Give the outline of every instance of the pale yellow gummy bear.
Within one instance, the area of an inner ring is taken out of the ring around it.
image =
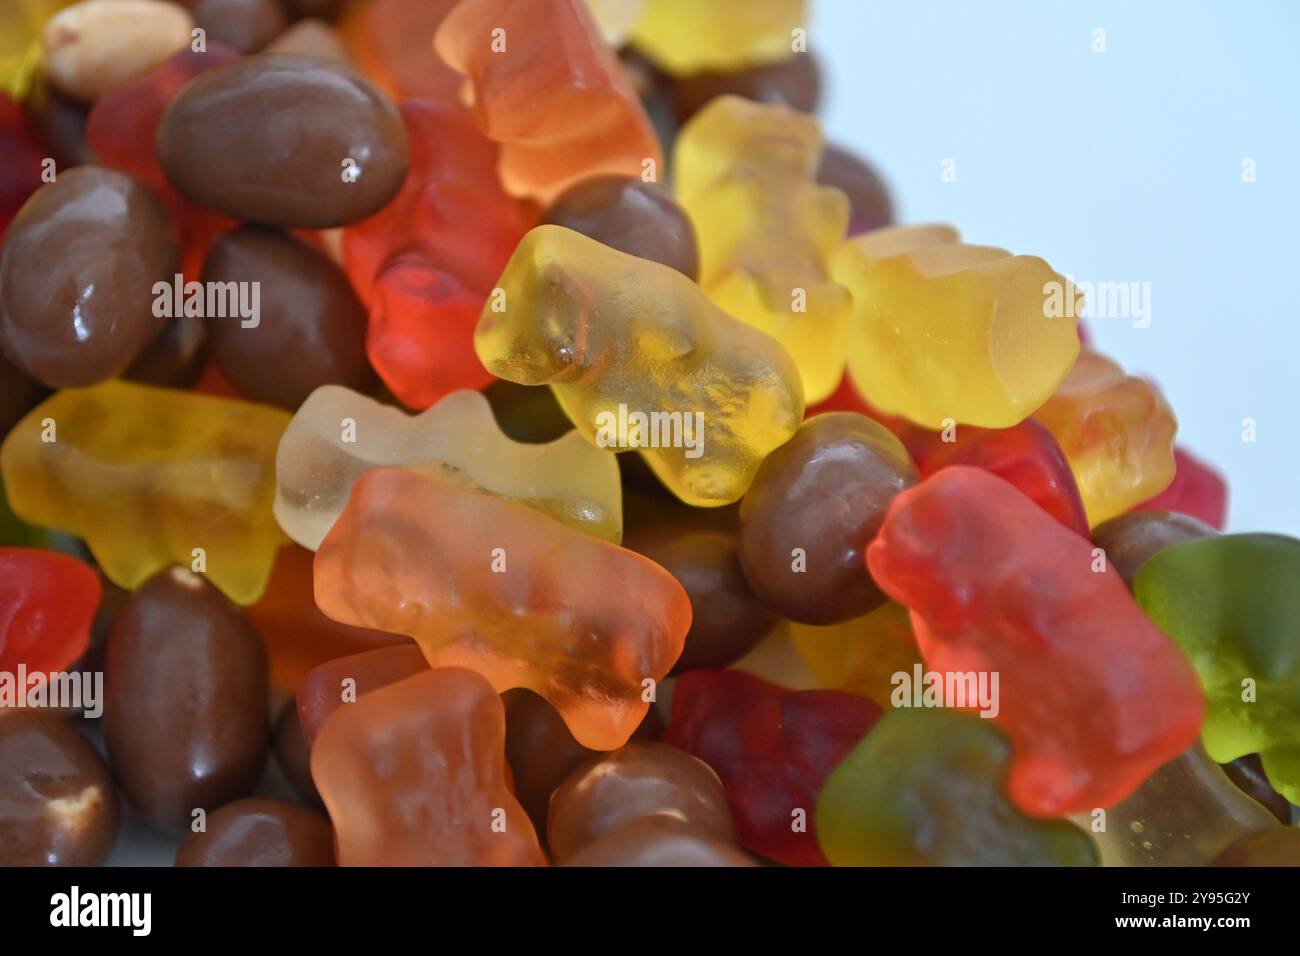
[[[691,280],[673,268],[621,252],[561,226],[541,225],[522,239],[481,316],[474,340],[478,356],[493,375],[526,385],[550,385],[559,403],[582,434],[594,444],[619,450],[637,448],[662,482],[682,500],[695,506],[719,506],[742,497],[764,457],[792,435],[802,419],[805,401],[798,372],[788,353],[772,338],[717,309]]]
[[[197,393],[111,380],[91,387],[59,391],[35,408],[12,429],[0,447],[0,469],[13,512],[29,523],[55,528],[83,538],[108,578],[130,591],[167,566],[177,564],[202,572],[237,604],[254,604],[265,590],[278,549],[286,542],[272,515],[275,448],[291,416],[277,408]]]
[[[453,392],[415,417],[342,386],[328,385],[316,389],[297,411],[280,441],[276,460],[277,484],[274,513],[281,527],[293,540],[314,552],[344,508],[354,481],[371,469],[396,466],[465,487],[514,499],[584,532],[616,544],[622,537],[621,485],[615,455],[593,446],[574,431],[546,444],[515,443],[499,429],[486,397],[472,389]]]
[[[700,248],[700,284],[712,301],[726,312],[770,334],[790,352],[802,375],[806,401],[814,405],[833,394],[843,375],[852,302],[848,290],[831,278],[831,261],[845,239],[850,212],[848,200],[840,190],[817,184],[816,175],[823,149],[822,131],[815,118],[783,106],[758,103],[730,95],[717,97],[691,119],[675,141],[674,170],[676,196],[694,224]]]
[[[1058,307],[1075,299],[1075,287],[1040,258],[960,242],[956,231],[944,225],[886,228],[848,240],[835,258],[833,277],[851,290],[854,303],[848,350],[848,371],[860,393],[881,412],[906,418],[934,430],[954,423],[1001,429],[1019,423],[1043,403],[1068,374],[1078,354],[1077,309]]]
[[[40,39],[41,28],[48,19],[74,0],[0,0],[0,91],[20,101],[27,96],[32,78],[39,64],[41,54]]]
[[[667,72],[679,76],[705,71],[729,72],[786,59],[799,47],[806,49],[807,0],[648,0],[632,32],[632,44]]]

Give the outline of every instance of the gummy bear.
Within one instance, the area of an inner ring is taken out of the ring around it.
[[[342,247],[345,267],[356,291],[369,308],[367,353],[377,372],[401,402],[412,408],[425,408],[455,388],[480,388],[493,380],[473,352],[473,331],[479,313],[516,244],[536,218],[538,213],[506,195],[494,174],[499,148],[475,129],[470,117],[457,107],[432,101],[408,100],[400,106],[410,145],[410,169],[398,195],[379,212],[343,230]]]
[[[1226,848],[1211,864],[1217,867],[1300,867],[1300,829],[1288,829],[1278,828],[1242,837]]]
[[[21,100],[26,97],[40,59],[40,34],[45,21],[74,0],[6,0],[0,11],[0,94]]]
[[[577,180],[603,173],[656,176],[663,157],[655,133],[627,76],[581,0],[463,0],[445,17],[435,36],[435,49],[447,64],[467,77],[461,91],[483,132],[502,146],[498,172],[510,193],[534,198],[545,205]]]
[[[98,575],[88,566],[72,557],[54,552],[22,548],[0,547],[0,673],[15,679],[21,664],[31,673],[47,674],[64,670],[80,658],[88,645],[90,628],[101,598],[102,590]]]
[[[625,743],[649,708],[645,681],[661,681],[680,654],[692,615],[688,597],[673,578],[647,559],[576,531],[525,506],[398,469],[376,469],[365,474],[354,484],[348,503],[317,551],[314,588],[320,609],[338,621],[407,634],[418,641],[432,667],[467,666],[485,675],[499,692],[515,686],[534,690],[558,710],[580,743],[593,749],[613,749]]]
[[[831,261],[845,238],[849,216],[848,200],[839,190],[817,184],[816,173],[824,145],[817,119],[784,106],[758,103],[728,94],[714,99],[683,128],[674,148],[674,181],[677,198],[696,226],[701,255],[700,285],[718,307],[768,333],[790,352],[801,372],[807,403],[817,403],[833,394],[843,374],[852,301],[846,288],[831,279]]]
[[[10,222],[28,198],[42,183],[42,174],[45,151],[21,106],[6,96],[0,93],[0,153],[4,158],[0,171],[0,244]]]
[[[798,32],[808,27],[806,0],[648,0],[644,11],[632,30],[632,43],[661,68],[678,77],[709,70],[728,72],[759,64],[779,61],[790,57]]]
[[[457,104],[461,77],[441,60],[433,49],[433,38],[440,24],[459,0],[374,0],[370,3],[352,6],[348,9],[341,24],[345,40],[359,70],[395,102],[410,98],[428,99],[451,105]]]
[[[1240,791],[1198,743],[1154,772],[1130,797],[1105,811],[1104,819],[1086,813],[1076,821],[1090,830],[1105,866],[1202,866],[1211,862],[1228,844],[1241,836],[1277,827],[1277,820],[1261,805]]]
[[[485,305],[475,337],[477,352],[492,374],[524,385],[550,384],[561,406],[583,435],[598,445],[638,448],[658,478],[683,501],[698,506],[715,506],[735,501],[745,492],[763,458],[792,435],[801,421],[804,403],[799,374],[788,354],[769,336],[720,312],[686,276],[666,266],[621,253],[566,228],[542,225],[525,235],[500,281],[504,311]]]
[[[266,406],[111,380],[89,388],[62,390],[35,408],[9,433],[0,449],[0,468],[14,512],[29,522],[82,536],[109,580],[130,591],[171,563],[203,570],[216,586],[238,604],[251,604],[262,596],[283,538],[272,513],[275,447],[290,415]]]
[[[1194,517],[1222,532],[1226,521],[1228,491],[1225,479],[1218,471],[1186,450],[1176,446],[1174,450],[1175,472],[1172,482],[1164,491],[1138,506],[1135,510],[1176,512]]]
[[[621,491],[617,462],[612,454],[592,446],[574,431],[547,445],[511,442],[497,426],[487,399],[481,393],[465,390],[452,393],[415,418],[342,386],[324,386],[316,389],[300,407],[281,438],[277,458],[276,518],[289,537],[315,551],[344,506],[353,484],[360,475],[376,467],[395,466],[522,502],[581,531],[618,544],[622,534]]]
[[[1085,351],[1055,393],[1035,413],[1035,418],[1049,429],[1066,455],[1076,479],[1090,525],[1095,526],[1152,498],[1168,487],[1175,474],[1173,443],[1177,425],[1174,414],[1158,391],[1142,379],[1125,375],[1119,365],[1095,352]]]
[[[791,638],[800,655],[822,687],[858,694],[870,698],[882,707],[890,707],[894,674],[903,673],[910,674],[920,659],[907,608],[891,601],[864,616],[829,626],[814,626],[794,623],[790,624]]]
[[[1064,525],[1085,537],[1089,537],[1089,526],[1079,490],[1064,454],[1048,430],[1031,418],[1007,429],[985,429],[967,426],[952,429],[950,442],[947,434],[913,428],[905,441],[923,478],[948,465],[965,465],[983,469],[1009,482]]]
[[[1300,539],[1270,534],[1238,534],[1193,540],[1170,547],[1149,559],[1136,575],[1135,594],[1145,613],[1190,656],[1210,701],[1203,738],[1208,755],[1221,764],[1258,752],[1270,784],[1293,804],[1300,803],[1300,627]]]
[[[968,706],[972,680],[987,674],[998,679],[991,716],[1008,736],[1014,749],[1007,789],[1015,805],[1032,816],[1053,817],[1110,806],[1131,794],[1154,770],[1186,749],[1200,732],[1206,704],[1188,660],[1139,610],[1117,572],[1094,558],[1091,542],[1068,530],[1008,483],[980,469],[956,466],[943,469],[895,498],[881,531],[867,550],[867,563],[876,582],[895,600],[908,606],[922,657],[930,669],[944,678],[946,705]]]
[[[744,848],[787,865],[824,866],[827,862],[812,831],[810,818],[825,778],[881,716],[881,708],[868,699],[852,694],[825,690],[791,691],[737,670],[696,670],[681,676],[673,691],[672,718],[663,740],[699,757],[716,771],[725,785],[739,842]]]
[[[838,866],[1094,866],[1098,855],[1087,836],[1067,821],[1029,819],[1008,800],[1002,785],[1010,758],[1010,746],[997,729],[973,715],[941,710],[902,709],[888,712],[830,774],[816,806],[817,839],[831,863]]]
[[[1061,316],[1052,316],[1047,289],[1072,290],[1072,285],[1040,258],[960,242],[956,231],[943,225],[879,229],[847,241],[834,259],[833,278],[850,290],[855,304],[848,349],[848,369],[855,385],[871,406],[934,430],[952,423],[1002,429],[1019,423],[1046,401],[1071,369],[1079,350],[1073,309],[1063,309]]]
[[[443,668],[418,674],[363,696],[335,712],[322,728],[312,749],[311,770],[334,826],[338,863],[344,866],[497,866],[545,865],[531,822],[508,788],[504,752],[505,718],[499,696],[480,675],[460,668]]]
[[[420,649],[412,643],[406,643],[365,651],[322,662],[303,677],[296,690],[295,699],[302,733],[309,746],[313,745],[322,727],[337,710],[369,693],[429,670],[429,666]]]

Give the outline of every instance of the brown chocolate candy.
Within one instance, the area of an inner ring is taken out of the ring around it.
[[[901,442],[888,429],[866,416],[851,412],[830,412],[806,420],[793,437],[764,460],[740,506],[739,559],[754,593],[765,605],[785,617],[802,623],[822,625],[840,622],[868,613],[887,600],[868,574],[863,551],[877,533],[893,496],[918,481],[917,471]]]
[[[47,390],[16,368],[0,353],[0,435],[4,435],[33,407],[47,394]]]
[[[54,160],[59,172],[77,166],[95,163],[94,153],[87,142],[86,125],[89,112],[88,107],[72,100],[60,93],[43,77],[37,77],[28,106],[28,111],[38,135]]]
[[[1135,578],[1142,565],[1157,553],[1175,544],[1217,534],[1212,527],[1193,517],[1173,512],[1147,511],[1135,511],[1115,517],[1092,530],[1093,542],[1105,552],[1106,558],[1132,591]]]
[[[324,806],[310,773],[310,747],[303,733],[295,699],[290,699],[284,707],[273,731],[272,746],[277,761],[292,787],[305,802],[317,806]]]
[[[715,97],[731,94],[759,102],[789,107],[804,113],[814,113],[820,104],[822,87],[819,67],[813,54],[794,54],[784,60],[727,73],[705,72],[679,79],[673,85],[673,98],[677,120],[683,124]]]
[[[193,15],[196,26],[205,30],[208,38],[227,45],[244,54],[260,52],[288,27],[288,18],[279,0],[185,0]]]
[[[247,798],[230,803],[208,814],[204,832],[190,832],[178,848],[175,864],[181,867],[310,867],[334,865],[333,830],[327,817],[321,812],[295,802],[266,798]]]
[[[693,225],[685,213],[668,194],[656,186],[634,177],[603,175],[578,182],[558,197],[544,216],[543,223],[559,225],[574,230],[615,249],[669,266],[693,279],[698,279],[699,265],[698,244]]]
[[[1279,828],[1262,831],[1240,838],[1231,844],[1214,859],[1211,865],[1218,867],[1300,867],[1300,828]]]
[[[236,219],[270,225],[323,229],[359,221],[384,207],[401,186],[408,168],[408,140],[402,120],[395,107],[366,79],[350,67],[307,56],[284,54],[256,54],[198,76],[185,86],[165,112],[158,130],[158,156],[169,181],[187,199]]]
[[[202,317],[181,314],[168,319],[162,331],[125,371],[122,377],[135,381],[169,388],[186,388],[199,378],[205,367],[208,355],[208,337],[207,324]]]
[[[552,793],[546,830],[552,854],[559,863],[630,822],[651,816],[664,816],[686,823],[695,834],[726,842],[732,841],[733,828],[725,791],[717,775],[702,760],[666,744],[654,742],[635,742],[611,753],[595,755],[582,764]]]
[[[893,222],[893,208],[889,194],[879,175],[873,168],[849,151],[827,143],[817,174],[817,182],[840,189],[849,200],[851,209],[848,235],[855,235],[889,225]]]
[[[563,866],[576,867],[750,867],[758,865],[755,860],[733,843],[700,832],[688,825],[666,816],[652,816],[629,822],[584,847],[563,862]]]
[[[216,238],[203,268],[203,283],[256,283],[260,311],[255,324],[238,316],[207,318],[214,362],[229,381],[247,398],[296,410],[313,390],[325,384],[337,384],[365,392],[378,381],[365,353],[367,314],[342,272],[324,256],[279,230],[245,226]]]
[[[352,61],[345,43],[338,31],[323,20],[312,18],[298,21],[274,39],[266,48],[265,52],[306,55],[350,66]]]
[[[314,17],[329,21],[335,19],[343,8],[345,0],[286,0],[287,5],[292,13],[300,17]]]
[[[153,577],[134,593],[116,617],[106,651],[104,728],[111,764],[125,796],[158,827],[178,829],[189,825],[195,808],[212,809],[249,793],[258,781],[267,756],[269,687],[265,649],[241,611],[202,577],[186,569],[170,568]]]
[[[180,256],[169,215],[161,200],[143,184],[121,172],[97,166],[82,166],[60,173],[56,181],[42,187],[25,203],[7,232],[0,261],[0,345],[13,363],[31,377],[54,388],[90,385],[118,374],[160,333],[166,320],[155,312],[154,284],[170,280],[180,269]]]
[[[506,758],[513,774],[515,795],[542,837],[545,833],[550,799],[552,794],[576,767],[595,753],[577,742],[556,710],[544,699],[531,691],[520,688],[507,691],[502,697],[506,716]]]
[[[113,847],[120,818],[118,798],[109,770],[95,748],[78,732],[74,723],[49,714],[16,710],[0,714],[0,866],[95,866],[101,864]]]

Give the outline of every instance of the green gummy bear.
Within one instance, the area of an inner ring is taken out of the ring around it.
[[[1208,709],[1202,740],[1211,758],[1222,764],[1252,753],[1259,753],[1270,784],[1292,803],[1300,803],[1300,540],[1275,534],[1234,534],[1190,541],[1162,550],[1144,564],[1135,579],[1135,595],[1146,614],[1189,655],[1207,695]]]
[[[1090,839],[1068,821],[1028,818],[1013,806],[1002,789],[1011,749],[1002,733],[977,715],[947,710],[900,709],[889,711],[833,771],[822,789],[814,820],[819,843],[828,860],[836,866],[1011,866],[1090,866],[1098,863],[1098,852]]]

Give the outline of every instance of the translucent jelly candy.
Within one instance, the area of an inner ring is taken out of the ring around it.
[[[696,670],[683,675],[673,689],[672,718],[663,740],[700,758],[716,771],[725,785],[740,845],[749,850],[788,865],[827,865],[812,830],[812,815],[820,789],[829,774],[878,719],[882,711],[875,703],[857,695],[825,690],[791,691],[736,670]]]
[[[445,17],[435,36],[435,48],[444,61],[467,78],[461,90],[484,134],[502,145],[499,174],[508,191],[548,203],[575,181],[602,173],[656,176],[662,158],[658,141],[630,81],[581,0],[463,0]]]
[[[344,387],[322,386],[303,403],[284,432],[277,455],[276,517],[287,534],[308,549],[315,550],[343,509],[355,479],[376,467],[398,466],[467,487],[517,500],[584,532],[618,544],[622,534],[621,489],[617,462],[612,454],[594,447],[574,431],[548,445],[511,442],[498,428],[487,399],[475,391],[455,391],[415,418]]]
[[[620,252],[559,226],[538,226],[524,237],[500,281],[504,311],[485,305],[475,337],[477,352],[491,373],[520,384],[548,385],[584,437],[609,447],[637,447],[659,479],[683,501],[699,506],[716,506],[737,500],[747,489],[762,459],[794,433],[802,417],[804,403],[799,374],[788,354],[772,338],[722,313],[681,272]]]
[[[1251,753],[1259,753],[1270,784],[1293,804],[1300,803],[1300,627],[1300,540],[1271,534],[1242,534],[1198,539],[1175,545],[1152,557],[1137,573],[1134,591],[1145,613],[1190,656],[1210,701],[1203,738],[1208,755],[1222,764]]]
[[[480,675],[460,668],[442,668],[413,676],[366,695],[337,711],[323,726],[312,749],[312,773],[334,826],[338,864],[346,866],[479,866],[545,865],[532,825],[509,789],[504,751],[505,719],[499,696]]]
[[[1136,510],[1149,510],[1181,513],[1200,520],[1217,530],[1222,531],[1226,520],[1228,493],[1226,481],[1218,471],[1183,448],[1174,447],[1175,472],[1173,480],[1164,491],[1138,506]]]
[[[311,670],[302,680],[296,689],[295,700],[303,735],[309,746],[313,745],[322,727],[337,710],[369,693],[429,670],[429,666],[418,647],[410,643],[370,650],[326,661]]]
[[[88,566],[70,556],[42,550],[0,547],[0,672],[15,678],[20,663],[31,673],[48,673],[64,670],[80,658],[88,645],[90,628],[100,601],[102,591],[98,575]]]
[[[782,106],[756,103],[736,96],[716,97],[685,126],[675,143],[673,171],[677,197],[694,222],[701,247],[700,285],[719,308],[769,333],[791,353],[802,375],[807,403],[817,403],[834,392],[843,373],[852,300],[845,288],[831,279],[831,260],[847,234],[849,202],[839,190],[817,184],[816,174],[824,143],[817,119]]]
[[[1176,472],[1173,445],[1177,424],[1172,411],[1159,393],[1146,381],[1125,374],[1118,364],[1094,352],[1085,351],[1051,398],[1033,414],[1051,431],[1070,462],[1092,527],[1147,501],[1169,486]]]
[[[407,471],[380,468],[363,475],[353,487],[349,502],[316,553],[315,594],[322,611],[340,621],[407,634],[418,641],[432,667],[464,666],[484,674],[498,691],[524,686],[545,698],[564,718],[578,742],[593,749],[613,749],[625,743],[648,709],[647,681],[661,681],[680,654],[691,617],[689,599],[671,576],[647,559],[581,533],[514,501],[487,496]]]
[[[934,432],[913,428],[905,441],[922,476],[927,477],[946,466],[965,465],[983,469],[1009,482],[1064,525],[1085,537],[1089,536],[1089,527],[1079,490],[1064,454],[1048,430],[1031,418],[1007,429],[984,429],[966,426],[943,432]]]
[[[413,97],[452,104],[457,102],[461,76],[443,62],[433,49],[433,39],[439,25],[458,0],[375,0],[369,4],[353,5],[348,9],[342,27],[350,51],[362,72],[395,101]]]
[[[894,602],[888,602],[869,614],[843,623],[823,627],[795,624],[790,625],[791,639],[798,652],[821,686],[869,697],[882,707],[889,707],[896,686],[893,679],[896,673],[912,674],[914,665],[921,663],[907,608]]]
[[[972,715],[941,710],[899,709],[887,714],[828,776],[816,808],[816,833],[829,862],[838,866],[1095,866],[1097,853],[1088,838],[1070,823],[1026,818],[1007,798],[1002,787],[1011,749],[996,728]]]
[[[1239,867],[1252,866],[1275,867],[1300,867],[1300,829],[1283,829],[1279,828],[1243,837],[1228,847],[1211,864],[1217,867]]]
[[[1190,665],[1176,647],[1141,613],[1117,572],[1093,559],[1091,542],[1068,530],[1006,482],[981,470],[959,466],[944,469],[897,497],[877,537],[867,550],[868,567],[882,590],[911,609],[913,626],[925,664],[944,677],[946,704],[983,707],[970,699],[971,680],[999,678],[990,715],[1009,736],[1014,751],[1007,789],[1017,807],[1034,816],[1053,817],[1112,805],[1130,795],[1155,769],[1186,749],[1200,732],[1206,705]]]
[[[1012,254],[1000,249],[961,243],[955,230],[945,226],[884,228],[849,240],[836,256],[833,278],[850,289],[855,304],[848,349],[848,368],[856,387],[873,407],[935,430],[951,422],[1001,429],[1017,424],[1047,400],[1069,372],[1079,350],[1074,309],[1063,308],[1061,317],[1050,316],[1050,296],[1043,290],[1055,288],[1068,297],[1074,287],[1040,258]]]
[[[1264,807],[1240,791],[1197,742],[1188,751],[1156,770],[1130,797],[1100,815],[1083,813],[1076,822],[1089,831],[1101,854],[1102,864],[1110,866],[1204,866],[1237,837],[1277,827],[1277,822]]]
[[[171,563],[199,569],[236,603],[251,604],[262,595],[283,537],[272,515],[275,446],[290,417],[278,409],[187,392],[155,388],[113,380],[90,388],[62,390],[34,409],[11,431],[0,448],[0,467],[14,513],[30,522],[82,536],[107,577],[129,591]]]
[[[0,9],[0,93],[19,99],[25,98],[40,59],[39,33],[46,20],[73,0],[7,0]]]
[[[41,186],[42,163],[45,157],[45,151],[21,106],[6,96],[0,93],[0,153],[5,157],[3,166],[0,170],[0,243],[9,224],[30,195]]]
[[[660,67],[675,75],[686,75],[707,70],[730,71],[761,63],[782,60],[792,55],[793,30],[807,27],[806,0],[713,0],[703,3],[692,0],[647,0],[644,11],[632,30],[632,43]]]
[[[478,314],[521,236],[535,220],[537,213],[505,194],[495,175],[498,147],[476,130],[469,116],[457,106],[413,99],[401,104],[400,110],[410,144],[410,170],[396,198],[374,215],[343,230],[343,253],[347,273],[370,312],[367,349],[372,364],[396,396],[409,407],[423,408],[457,388],[481,388],[492,379],[473,352],[473,332]]]

